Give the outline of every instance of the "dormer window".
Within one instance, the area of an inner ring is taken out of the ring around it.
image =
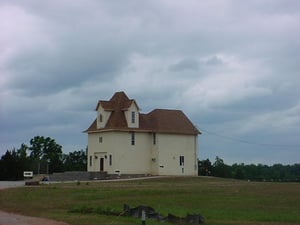
[[[135,112],[133,110],[131,113],[131,123],[135,123]]]
[[[99,114],[99,122],[103,122],[103,118],[102,114]]]

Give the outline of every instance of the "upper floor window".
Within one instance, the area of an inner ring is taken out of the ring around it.
[[[135,112],[133,110],[131,113],[131,123],[135,123]]]
[[[103,122],[103,118],[102,114],[99,114],[99,122]]]
[[[156,133],[153,133],[153,145],[156,145]]]

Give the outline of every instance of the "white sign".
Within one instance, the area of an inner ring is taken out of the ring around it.
[[[33,171],[24,171],[23,174],[23,176],[29,178],[29,177],[33,177]]]

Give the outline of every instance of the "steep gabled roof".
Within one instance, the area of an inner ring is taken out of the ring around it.
[[[137,104],[134,99],[129,99],[127,95],[123,92],[116,92],[109,101],[107,101],[99,100],[95,110],[99,110],[98,109],[100,105],[107,111],[127,110],[131,105],[134,102],[138,108],[139,108]]]
[[[191,134],[196,135],[201,133],[199,131],[181,110],[156,109],[147,114],[139,114],[139,128],[129,128],[127,124],[125,116],[124,111],[128,109],[133,102],[138,106],[134,100],[128,98],[124,92],[116,92],[109,101],[99,101],[97,105],[96,111],[100,105],[105,109],[103,110],[111,111],[110,117],[104,128],[97,129],[97,124],[96,119],[85,132],[100,132],[106,130],[123,130],[142,131],[162,133],[185,134]]]

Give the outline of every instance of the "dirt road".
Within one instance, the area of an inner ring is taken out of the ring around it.
[[[5,212],[0,209],[0,225],[69,225],[67,224],[62,222],[41,218],[31,217],[14,214]],[[1,189],[11,188],[23,186],[25,185],[25,181],[8,182],[10,181],[1,181],[0,184],[0,195],[1,193]]]
[[[25,181],[0,181],[0,190],[3,189],[16,187],[20,187],[25,185]]]
[[[47,219],[41,218],[31,217],[14,214],[1,211],[0,212],[0,225],[68,225],[65,223],[61,222]]]

